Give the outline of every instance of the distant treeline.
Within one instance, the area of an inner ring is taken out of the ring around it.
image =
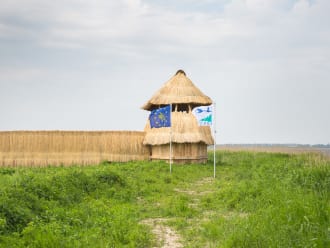
[[[220,144],[216,146],[233,146],[257,147],[298,147],[305,148],[303,147],[314,148],[330,148],[330,143],[326,144],[313,144],[315,145],[307,144],[294,144],[296,143],[288,144],[275,144],[263,143],[260,143],[256,144]]]

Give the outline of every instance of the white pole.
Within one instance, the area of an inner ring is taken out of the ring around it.
[[[214,148],[213,146],[214,154],[214,179],[216,176],[216,151],[215,153],[216,149],[216,104],[214,101],[213,108],[213,120],[212,124],[213,123],[214,139]]]
[[[172,113],[172,104],[170,104],[170,117],[171,121],[170,125],[171,123],[170,128],[170,173],[172,173],[172,115],[171,117]]]

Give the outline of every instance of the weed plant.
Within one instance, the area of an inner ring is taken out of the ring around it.
[[[242,152],[230,152],[218,151],[217,156],[217,172],[215,180],[213,176],[213,154],[210,154],[209,163],[204,165],[173,165],[173,172],[169,173],[169,165],[164,162],[103,163],[99,165],[83,167],[79,166],[67,167],[29,168],[0,168],[0,247],[153,247],[158,245],[157,238],[152,231],[152,227],[144,224],[143,220],[160,218],[164,220],[163,224],[170,226],[180,235],[183,247],[330,247],[330,227],[329,222],[330,204],[330,162],[311,154],[296,155]]]

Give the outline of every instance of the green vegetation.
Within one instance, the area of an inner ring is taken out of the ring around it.
[[[150,225],[146,224],[143,220],[162,219],[162,223],[178,233],[184,247],[330,247],[330,162],[311,154],[297,155],[239,152],[217,152],[217,178],[213,179],[213,161],[210,153],[210,163],[206,165],[174,165],[170,175],[168,164],[161,162],[104,163],[96,166],[80,167],[14,168],[0,168],[0,247],[152,247],[160,244]]]

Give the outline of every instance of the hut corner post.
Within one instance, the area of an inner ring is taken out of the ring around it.
[[[215,153],[216,147],[216,105],[215,101],[213,105],[214,111],[213,124],[214,140],[214,147],[213,145],[214,155],[213,153],[214,157],[214,179],[216,176],[216,151]]]

